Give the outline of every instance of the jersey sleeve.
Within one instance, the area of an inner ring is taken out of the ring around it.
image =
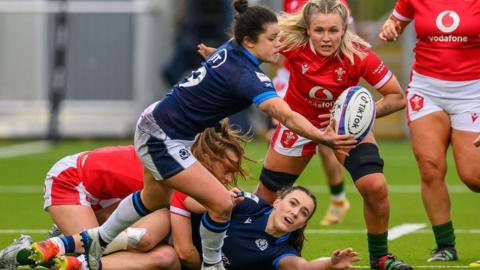
[[[275,90],[272,82],[270,78],[264,74],[261,70],[249,70],[245,68],[240,76],[239,80],[236,86],[237,95],[241,97],[245,98],[253,102],[257,107],[263,102],[271,98],[279,97]]]
[[[410,0],[398,0],[393,11],[392,16],[399,20],[408,22],[412,20],[413,20],[414,14],[414,8],[412,5]]]
[[[393,73],[389,70],[380,58],[375,54],[369,50],[366,50],[367,56],[362,60],[361,65],[361,75],[370,85],[374,86],[376,90],[380,89],[393,77]]]
[[[174,214],[182,216],[188,218],[190,218],[191,214],[191,212],[185,207],[184,202],[187,197],[187,195],[183,193],[176,191],[174,191],[170,203],[170,212]]]
[[[282,259],[289,256],[294,256],[298,257],[299,255],[297,251],[292,247],[286,244],[280,244],[282,245],[278,246],[276,251],[273,255],[272,262],[273,269],[279,269],[279,265]]]
[[[234,207],[232,212],[232,216],[237,215],[243,216],[245,215],[249,215],[257,212],[259,208],[260,208],[265,204],[263,200],[262,200],[257,196],[253,194],[248,192],[244,192],[244,200],[238,204]]]

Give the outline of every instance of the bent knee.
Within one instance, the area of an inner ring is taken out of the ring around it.
[[[171,269],[175,268],[173,266],[177,265],[178,258],[176,253],[174,249],[169,246],[165,245],[155,249],[149,253],[149,259],[154,267],[156,268],[163,269]]]

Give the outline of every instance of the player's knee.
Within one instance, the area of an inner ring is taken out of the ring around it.
[[[375,144],[369,143],[364,143],[359,145],[349,152],[349,156],[345,159],[344,166],[349,172],[353,180],[356,181],[361,178],[367,175],[375,173],[383,173],[383,169],[384,163],[382,159],[379,154],[378,148]]]
[[[175,251],[172,247],[165,245],[150,251],[149,254],[149,258],[151,262],[154,269],[177,269],[179,264],[178,261],[178,257]]]
[[[135,247],[135,250],[143,252],[146,252],[153,249],[158,243],[155,239],[157,239],[156,238],[149,235],[150,234],[144,234],[138,242]]]
[[[228,221],[230,218],[231,213],[233,208],[233,204],[231,196],[229,192],[227,191],[226,191],[221,194],[217,194],[215,201],[215,202],[208,207],[208,211],[211,218],[217,221]]]
[[[430,185],[437,183],[437,181],[442,181],[446,173],[446,165],[441,162],[430,157],[426,157],[418,156],[418,164],[420,169],[420,173],[423,184]]]
[[[260,176],[260,180],[264,186],[271,190],[275,192],[280,190],[285,187],[289,187],[293,185],[298,177],[298,175],[290,174],[288,173],[278,172],[262,167],[262,170]]]

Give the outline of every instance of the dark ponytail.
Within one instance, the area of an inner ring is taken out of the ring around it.
[[[275,13],[269,9],[265,7],[259,6],[249,6],[248,0],[235,0],[233,4],[235,9],[237,13],[234,18],[232,29],[233,35],[237,44],[241,44],[247,36],[252,42],[256,42],[259,35],[265,31],[265,25],[272,23],[277,23],[278,21]]]

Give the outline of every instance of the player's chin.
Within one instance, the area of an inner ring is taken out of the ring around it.
[[[274,53],[267,58],[265,62],[272,63],[272,64],[276,64],[278,61],[280,57],[280,53],[276,52],[278,53]]]

